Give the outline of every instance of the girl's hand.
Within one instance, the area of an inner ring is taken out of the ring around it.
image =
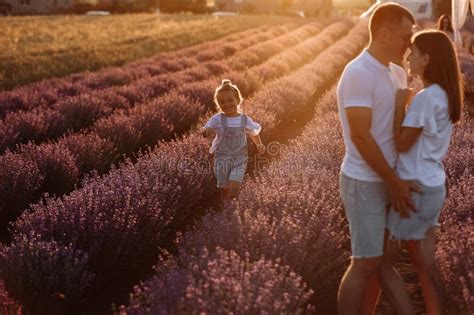
[[[259,144],[258,143],[257,148],[259,154],[264,154],[266,150],[266,148],[264,144]]]

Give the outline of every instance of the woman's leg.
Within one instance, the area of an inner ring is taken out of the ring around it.
[[[392,240],[387,237],[389,233],[387,230],[384,253],[380,270],[381,285],[384,293],[398,314],[409,315],[413,313],[412,303],[406,289],[404,281],[394,266],[400,256],[400,240]]]
[[[379,300],[381,289],[380,291],[380,287],[379,274],[377,273],[372,275],[368,282],[366,292],[361,304],[361,308],[359,314],[360,315],[374,315]]]
[[[425,239],[420,241],[408,241],[408,250],[414,266],[417,271],[422,289],[424,301],[425,302],[427,314],[432,315],[438,315],[443,314],[443,308],[440,277],[436,267],[435,254],[435,240],[436,242],[435,228],[430,228],[427,232]]]

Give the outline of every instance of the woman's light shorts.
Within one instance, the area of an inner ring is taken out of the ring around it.
[[[214,164],[214,171],[217,181],[217,187],[221,188],[228,187],[229,183],[229,180],[236,181],[242,183],[245,173],[247,165],[248,159],[248,154],[222,155],[216,154]]]
[[[341,173],[340,178],[340,192],[349,226],[351,240],[352,258],[365,258],[383,256],[384,235],[385,231],[387,210],[390,202],[387,187],[384,182],[371,182],[354,179],[347,176]]]
[[[413,192],[411,196],[413,202],[418,211],[414,212],[411,212],[409,218],[401,218],[399,214],[392,208],[390,208],[387,219],[387,228],[390,232],[390,237],[393,239],[406,240],[421,240],[425,238],[427,230],[432,227],[437,227],[440,212],[444,204],[446,196],[446,189],[444,185],[433,187],[424,186],[419,183],[416,183],[422,188],[422,194]]]

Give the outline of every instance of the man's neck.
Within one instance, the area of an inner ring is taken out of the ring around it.
[[[379,45],[378,46],[375,42],[371,42],[367,50],[374,58],[382,64],[388,67],[391,61],[389,56],[386,53],[386,49],[385,49]]]

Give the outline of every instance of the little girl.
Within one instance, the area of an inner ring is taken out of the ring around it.
[[[399,242],[405,242],[412,262],[418,274],[428,315],[429,314],[442,314],[443,310],[441,300],[439,276],[435,261],[435,231],[440,213],[446,197],[446,176],[442,162],[447,152],[453,125],[460,120],[463,100],[463,93],[460,78],[459,65],[454,47],[449,37],[442,31],[433,30],[416,33],[412,40],[411,53],[408,58],[410,73],[422,79],[424,88],[416,94],[405,113],[405,108],[411,93],[407,90],[399,90],[397,96],[394,123],[394,138],[399,153],[396,169],[402,179],[416,182],[422,193],[412,193],[412,200],[416,209],[407,213],[397,213],[393,207],[389,210],[387,220],[388,238],[382,266],[382,278],[385,285],[398,286],[399,296],[392,296],[392,303],[397,306],[397,314],[414,314],[403,282],[393,267],[399,252]]]
[[[243,113],[240,106],[243,100],[239,89],[229,80],[223,80],[221,85],[216,88],[214,95],[214,101],[219,111],[220,112],[211,117],[204,127],[205,135],[208,136],[214,133],[215,137],[209,152],[215,154],[214,171],[217,181],[217,186],[221,192],[221,202],[227,198],[233,198],[237,196],[245,173],[248,159],[247,142],[246,133],[248,133],[255,144],[256,144],[259,155],[265,153],[265,147],[262,143],[259,134],[261,130],[261,126]]]

